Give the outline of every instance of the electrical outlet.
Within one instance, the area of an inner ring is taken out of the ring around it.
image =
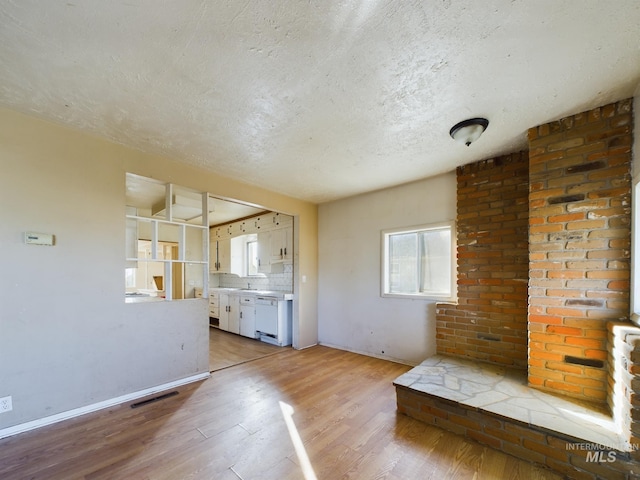
[[[10,396],[6,396],[8,397],[4,397],[0,398],[0,413],[3,413],[8,412],[12,410],[12,397]]]

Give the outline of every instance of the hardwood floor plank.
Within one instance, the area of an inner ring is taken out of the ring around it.
[[[280,403],[284,402],[292,408],[291,420],[318,479],[382,479],[389,480],[462,478],[559,480],[561,476],[397,413],[392,381],[410,367],[320,346],[300,351],[286,349],[277,354],[213,372],[209,380],[177,388],[178,395],[134,409],[127,404],[0,440],[0,478],[7,480],[37,479],[50,480],[190,479],[243,480],[305,479]]]
[[[218,329],[209,327],[210,346],[209,351],[209,359],[210,371],[214,371],[257,359],[269,355],[278,353],[291,348],[287,347],[280,347]]]

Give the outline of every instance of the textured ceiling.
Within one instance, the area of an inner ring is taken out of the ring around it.
[[[527,128],[630,96],[640,84],[640,3],[636,0],[599,1],[417,0],[410,1],[340,0],[295,1],[275,0],[194,0],[64,1],[18,0],[0,2],[0,105],[79,129],[141,150],[162,155],[302,199],[320,202],[391,186],[448,171],[457,166],[524,147]],[[470,147],[455,143],[447,134],[457,121],[482,115],[492,122],[483,136]]]

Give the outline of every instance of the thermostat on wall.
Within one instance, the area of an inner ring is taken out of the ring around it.
[[[54,244],[54,235],[50,234],[31,232],[25,232],[25,243],[28,244],[38,245],[53,246]]]

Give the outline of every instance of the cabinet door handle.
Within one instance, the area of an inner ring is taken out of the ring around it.
[[[241,320],[243,317],[243,313],[241,310],[240,315]]]
[[[281,258],[283,254],[283,250],[281,247],[280,252],[280,253]]]
[[[287,253],[287,250],[285,246],[284,250],[284,254],[286,257]]]

